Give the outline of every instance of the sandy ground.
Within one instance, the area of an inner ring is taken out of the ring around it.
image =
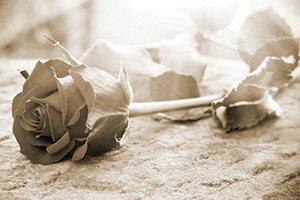
[[[217,122],[213,117],[196,122],[180,124],[154,120],[149,116],[132,119],[131,138],[127,145],[117,151],[109,152],[102,156],[87,158],[79,162],[65,161],[56,164],[45,166],[32,163],[19,152],[19,147],[11,131],[12,122],[11,111],[11,101],[14,95],[21,89],[23,78],[16,72],[16,68],[32,68],[36,61],[28,60],[13,61],[1,59],[0,64],[0,115],[0,189],[0,199],[300,199],[300,83],[299,79],[275,97],[285,112],[280,118],[266,120],[255,127],[244,131],[235,131],[229,134],[225,133],[217,126]]]

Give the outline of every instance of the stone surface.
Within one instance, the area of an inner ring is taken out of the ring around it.
[[[300,199],[300,83],[299,79],[281,92],[276,97],[284,112],[280,118],[265,120],[257,126],[247,130],[224,133],[218,126],[218,122],[213,117],[190,123],[171,123],[167,121],[156,121],[150,116],[132,118],[130,141],[122,148],[97,157],[88,157],[81,161],[77,162],[67,160],[56,164],[45,166],[32,163],[19,152],[19,147],[12,133],[11,101],[15,94],[20,91],[24,80],[15,69],[31,69],[36,61],[32,60],[2,60],[0,62],[0,153],[0,199],[267,199]]]

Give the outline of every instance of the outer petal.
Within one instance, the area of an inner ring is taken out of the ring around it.
[[[124,92],[127,98],[127,104],[130,104],[133,100],[133,92],[130,84],[129,77],[126,70],[123,66],[122,64],[121,67],[118,77],[118,79],[122,86]]]
[[[102,124],[100,120],[95,127],[95,129],[89,134],[88,141],[88,149],[87,154],[94,155],[98,155],[105,152],[109,151],[114,148],[116,148],[116,144],[115,137],[116,135],[116,138],[122,138],[123,135],[127,127],[128,123],[128,118],[127,116],[119,115],[113,115],[115,116],[111,116],[106,119],[104,124]]]
[[[13,126],[13,132],[17,141],[19,144],[21,153],[25,155],[27,157],[34,163],[38,163],[40,159],[46,155],[47,153],[43,147],[32,146],[28,141],[26,137],[26,131],[21,127],[18,116],[14,121]]]
[[[69,75],[68,70],[72,68],[73,66],[60,59],[51,59],[44,63],[45,67],[50,67],[54,68],[55,71],[58,78],[62,78]]]
[[[42,62],[38,61],[35,67],[30,75],[26,80],[23,86],[23,92],[22,90],[23,95],[25,95],[31,90],[37,86],[41,85],[54,84],[54,85],[56,84],[55,80],[52,75],[44,65]],[[47,93],[47,91],[43,91],[46,92],[43,94]]]
[[[127,143],[130,135],[130,119],[128,116],[127,121],[128,119],[128,123],[124,133],[122,137],[117,137],[119,136],[115,135],[116,147],[117,148],[119,148]]]
[[[79,111],[85,104],[85,100],[77,86],[71,76],[70,75],[63,78],[57,78],[57,84],[60,96],[61,102],[61,108],[64,124],[68,125],[73,117],[78,113],[80,113]],[[72,122],[73,124],[77,121],[76,119],[74,123],[74,118]],[[77,118],[79,117],[78,115]]]
[[[119,147],[121,141],[126,142],[122,139],[125,133],[127,133],[128,125],[129,123],[127,115],[115,115],[99,119],[97,122],[94,129],[90,132],[86,142],[75,151],[72,160],[78,160],[82,159],[86,155],[99,155],[106,152]]]
[[[16,110],[17,109],[19,104],[22,99],[22,93],[21,92],[17,94],[14,98],[12,102],[12,114],[14,118],[14,114]]]
[[[93,68],[89,68],[83,65],[71,68],[70,73],[76,84],[79,89],[84,97],[89,111],[88,115],[87,124],[87,128],[93,129],[94,125],[98,119],[105,117],[112,115],[122,115],[127,114],[127,110],[128,104],[127,99],[123,91],[122,86],[119,81],[107,73],[99,69]]]

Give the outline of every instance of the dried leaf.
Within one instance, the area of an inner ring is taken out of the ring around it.
[[[173,71],[169,71],[171,72],[166,72],[163,74],[155,78],[151,78],[150,90],[152,99],[155,101],[159,101],[172,100],[190,98],[199,97],[199,90],[197,84],[197,83],[193,77],[191,76],[184,75],[178,74]]]
[[[293,38],[282,37],[273,40],[267,43],[263,46],[257,49],[253,56],[244,52],[242,52],[244,61],[249,65],[250,69],[250,71],[254,71],[261,63],[265,58],[266,57],[271,56],[280,57],[282,58],[292,56],[296,61],[300,59],[298,55],[299,51],[299,46],[298,41]]]
[[[146,48],[150,53],[154,61],[159,63],[163,65],[176,72],[184,74],[193,76],[199,84],[202,80],[207,63],[207,60],[202,58],[198,51],[199,44],[193,35],[184,34],[180,34],[172,39],[165,39],[160,42],[146,47]]]
[[[285,20],[278,15],[270,6],[269,8],[261,11],[255,12],[248,17],[242,26],[240,32],[240,38],[238,42],[239,49],[241,56],[245,62],[249,65],[252,71],[256,69],[264,59],[267,56],[275,56],[279,57],[289,55],[297,55],[298,53],[296,42],[292,39],[292,35],[290,27],[286,24]]]
[[[255,125],[268,116],[279,115],[281,111],[279,105],[274,100],[272,96],[277,90],[287,85],[292,79],[291,73],[295,68],[295,64],[287,63],[281,59],[273,57],[267,57],[264,61],[257,69],[248,75],[222,99],[214,102],[213,103],[212,107],[215,113],[222,123],[223,127],[227,130],[248,128]]]

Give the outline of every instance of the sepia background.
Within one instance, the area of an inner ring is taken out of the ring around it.
[[[300,84],[299,79],[277,96],[277,100],[284,111],[280,118],[266,120],[252,128],[227,134],[221,128],[217,120],[212,117],[195,122],[175,123],[149,116],[132,118],[130,142],[119,150],[106,153],[102,156],[90,157],[78,162],[68,160],[48,166],[33,164],[19,152],[19,147],[12,132],[11,101],[20,90],[24,82],[17,69],[26,69],[30,72],[38,59],[45,60],[62,56],[60,52],[44,39],[43,34],[53,37],[71,52],[79,60],[90,46],[101,40],[107,40],[117,45],[128,46],[150,46],[165,39],[171,39],[181,33],[195,36],[199,45],[198,53],[210,60],[202,84],[207,93],[219,92],[237,82],[250,71],[236,50],[242,24],[249,14],[270,7],[285,19],[295,37],[300,37],[300,3],[296,0],[209,0],[83,0],[0,0],[0,136],[0,199],[172,199],[300,199],[300,117],[299,113],[300,103]],[[213,39],[204,39],[207,35]]]

